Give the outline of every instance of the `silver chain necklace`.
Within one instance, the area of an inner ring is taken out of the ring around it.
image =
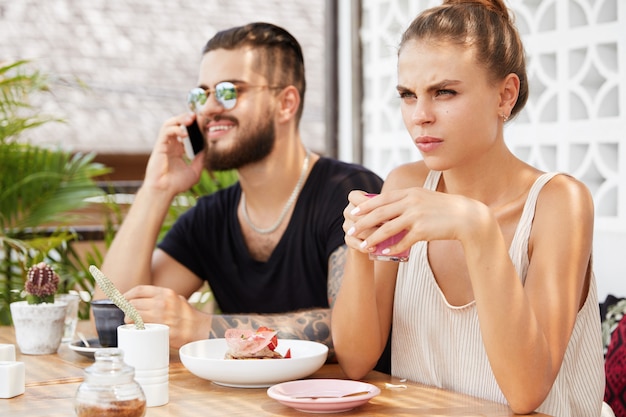
[[[306,154],[301,173],[297,183],[280,215],[275,223],[267,229],[259,228],[253,224],[249,217],[247,210],[245,194],[242,191],[241,201],[243,218],[251,229],[260,234],[269,234],[275,231],[283,222],[289,210],[296,200],[303,184],[309,166],[310,152],[308,148],[306,150]]]

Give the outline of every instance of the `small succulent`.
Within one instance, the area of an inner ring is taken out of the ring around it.
[[[57,290],[59,282],[59,276],[52,268],[52,267],[44,262],[41,262],[28,269],[27,273],[27,278],[24,289],[27,294],[26,299],[29,304],[54,303],[54,295]]]
[[[135,324],[136,329],[141,330],[145,330],[145,325],[143,320],[139,313],[131,303],[123,296],[106,275],[99,270],[95,265],[90,265],[89,270],[96,282],[113,303],[123,311]]]

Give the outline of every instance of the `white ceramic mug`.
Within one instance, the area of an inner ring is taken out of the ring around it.
[[[136,329],[135,324],[122,325],[117,328],[118,348],[124,351],[124,362],[135,368],[135,380],[141,385],[146,397],[146,406],[152,407],[166,404],[169,400],[168,386],[169,380],[167,372],[169,368],[169,327],[161,324],[146,323],[143,330]],[[162,375],[165,370],[165,375],[159,378],[146,377],[154,373]]]

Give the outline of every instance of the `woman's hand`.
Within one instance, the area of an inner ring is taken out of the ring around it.
[[[371,195],[359,190],[354,190],[349,193],[348,198],[349,203],[344,210],[344,218],[343,229],[346,234],[345,239],[347,246],[361,252],[368,252],[361,247],[365,239],[374,232],[377,228],[367,228],[363,227],[359,229],[358,234],[356,228],[356,222],[362,218],[361,211],[359,204],[363,203],[369,200]]]
[[[461,196],[426,190],[420,187],[393,190],[371,197],[361,191],[352,191],[348,197],[349,203],[344,212],[344,230],[346,234],[346,244],[350,247],[364,253],[374,252],[377,244],[406,229],[406,235],[397,243],[389,248],[391,253],[398,253],[410,248],[416,241],[449,240],[462,240],[471,236],[473,230],[485,215],[491,216],[487,207],[478,201]]]

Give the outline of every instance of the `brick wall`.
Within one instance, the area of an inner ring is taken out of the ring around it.
[[[266,21],[283,26],[301,42],[304,51],[308,86],[301,128],[305,143],[315,150],[324,151],[324,0],[300,0],[294,1],[262,0],[0,0],[0,61],[31,58],[33,66],[56,77],[53,93],[37,98],[45,113],[63,116],[68,123],[49,125],[34,131],[28,137],[34,143],[60,145],[66,149],[104,153],[146,153],[150,151],[160,126],[165,119],[186,110],[186,92],[196,84],[201,50],[205,43],[217,30],[254,21]]]

